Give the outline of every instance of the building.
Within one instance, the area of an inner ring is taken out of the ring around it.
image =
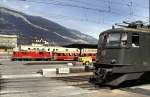
[[[5,59],[10,58],[11,54],[12,54],[13,50],[17,48],[17,36],[15,35],[0,35],[0,59]]]

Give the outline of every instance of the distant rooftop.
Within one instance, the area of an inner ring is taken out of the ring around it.
[[[18,36],[16,35],[6,35],[0,34],[0,37],[5,37],[16,38]]]

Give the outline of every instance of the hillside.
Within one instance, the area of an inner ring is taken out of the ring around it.
[[[21,12],[19,12],[12,10],[6,8],[0,7],[0,34],[14,34],[18,35],[18,44],[30,44],[32,41],[32,39],[41,39],[41,38],[48,41],[49,42],[53,42],[57,44],[67,44],[78,43],[93,44],[97,43],[97,39],[93,38],[92,36],[86,35],[82,33],[79,31],[72,29],[67,28],[59,24],[44,18],[37,16],[32,16],[25,14]]]

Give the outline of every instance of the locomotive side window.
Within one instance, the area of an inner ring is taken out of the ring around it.
[[[122,33],[121,42],[121,46],[123,47],[127,47],[127,33]]]
[[[140,46],[139,41],[139,34],[137,33],[133,33],[132,36],[132,47],[139,47]]]

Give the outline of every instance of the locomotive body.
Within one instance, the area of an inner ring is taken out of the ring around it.
[[[112,29],[102,32],[99,37],[98,48],[97,52],[95,68],[94,74],[94,79],[96,83],[109,85],[116,86],[117,86],[126,81],[133,80],[141,79],[142,78],[150,72],[150,30],[148,29],[142,28],[138,29],[130,28],[115,28],[113,29]]]

